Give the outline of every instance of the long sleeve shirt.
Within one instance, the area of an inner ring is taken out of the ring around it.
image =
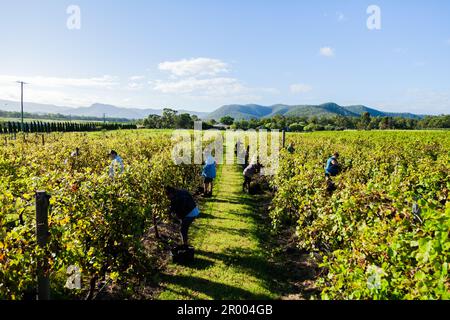
[[[116,168],[117,166],[119,169],[119,174],[123,173],[124,169],[124,165],[123,161],[121,157],[117,155],[112,161],[109,170],[109,175],[110,177],[114,177],[115,176]]]
[[[170,201],[171,201],[170,208],[171,212],[175,214],[180,219],[182,219],[191,213],[197,206],[192,196],[188,191],[184,190],[177,190],[174,196]]]

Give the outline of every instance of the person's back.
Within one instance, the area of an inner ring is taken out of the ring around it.
[[[327,175],[329,175],[334,176],[338,174],[339,170],[339,166],[337,160],[338,154],[336,153],[328,159],[326,165],[325,170]]]
[[[179,219],[183,219],[197,207],[195,201],[192,196],[187,190],[181,189],[176,189],[173,196],[170,200],[171,200],[171,211],[176,214]]]
[[[118,155],[116,155],[115,159],[113,161],[117,162],[121,167],[123,170],[123,159]]]
[[[212,196],[213,188],[213,181],[216,177],[216,162],[214,158],[212,155],[208,155],[204,166],[202,171],[202,175],[204,178],[204,196],[208,197]]]
[[[184,246],[188,246],[188,231],[190,226],[195,219],[199,216],[200,212],[194,199],[190,193],[186,190],[180,189],[176,189],[172,187],[166,187],[166,193],[170,201],[170,210],[171,214],[175,214],[177,218],[181,220],[181,224],[180,231],[183,243]]]
[[[243,187],[243,191],[248,190],[249,193],[250,191],[250,187],[252,179],[253,176],[258,173],[260,169],[263,166],[256,161],[257,162],[252,161],[252,163],[247,166],[244,170],[243,172],[244,178]]]
[[[244,176],[248,177],[252,177],[257,172],[258,168],[258,164],[256,164],[252,163],[245,168],[243,172]]]
[[[206,178],[215,179],[216,177],[216,163],[213,157],[211,156],[209,156],[203,168],[202,175],[206,177]]]
[[[116,168],[118,165],[119,169],[119,174],[123,173],[124,169],[124,165],[123,160],[117,153],[116,151],[112,150],[109,154],[111,161],[112,159],[111,164],[109,170],[109,175],[110,177],[114,177],[116,172]]]

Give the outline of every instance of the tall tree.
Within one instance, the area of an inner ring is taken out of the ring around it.
[[[227,125],[231,125],[233,124],[235,119],[230,116],[225,116],[220,119],[220,121],[221,123]]]

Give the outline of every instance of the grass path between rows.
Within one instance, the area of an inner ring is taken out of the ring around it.
[[[221,165],[218,169],[218,175],[215,181],[213,197],[208,199],[200,206],[202,216],[196,220],[190,230],[190,241],[196,250],[195,262],[188,266],[183,266],[171,264],[166,272],[161,275],[161,285],[163,289],[158,298],[163,300],[180,299],[273,299],[280,297],[273,291],[273,278],[277,276],[274,272],[261,238],[264,233],[258,220],[258,214],[255,209],[257,200],[242,192],[242,171],[240,165]]]

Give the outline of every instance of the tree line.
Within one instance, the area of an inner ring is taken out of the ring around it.
[[[153,129],[192,129],[195,121],[201,121],[196,115],[191,115],[187,113],[178,113],[178,111],[168,108],[164,108],[162,115],[151,114],[147,118],[139,120],[138,124],[146,128]],[[206,123],[205,123],[203,123],[203,129],[212,127]]]
[[[34,113],[24,112],[24,118],[27,119],[52,120],[59,120],[64,121],[68,120],[70,121],[75,120],[84,121],[99,122],[105,120],[109,122],[131,122],[131,120],[126,118],[110,118],[112,117],[103,118],[92,116],[65,115],[64,114],[56,113],[38,114]],[[13,111],[6,111],[0,110],[0,117],[5,118],[21,118],[21,112]]]
[[[450,128],[450,115],[432,116],[427,116],[421,119],[394,117],[373,117],[367,112],[358,117],[335,116],[291,117],[286,117],[278,115],[271,118],[244,120],[232,120],[231,129],[241,129],[245,130],[250,129],[285,129],[296,132],[327,131],[352,129],[363,130],[409,130],[432,129],[446,129]],[[226,119],[229,124],[231,119]]]
[[[338,116],[287,117],[279,115],[270,118],[243,120],[236,120],[229,116],[222,117],[219,123],[227,125],[232,129],[266,129],[270,130],[275,129],[281,130],[285,129],[291,131],[297,132],[306,131],[327,131],[353,129],[364,130],[390,130],[394,129],[401,130],[440,129],[446,129],[450,128],[450,115],[432,116],[427,116],[420,119],[396,117],[373,117],[367,112],[358,117]],[[200,120],[197,116],[186,113],[178,114],[178,112],[169,108],[165,108],[162,115],[150,115],[146,118],[138,121],[138,124],[146,128],[159,129],[192,129],[194,122]],[[208,129],[216,126],[219,122],[213,119],[202,122],[203,129]]]
[[[31,133],[39,133],[62,132],[80,132],[93,131],[106,130],[129,129],[136,129],[137,125],[130,123],[108,123],[88,122],[84,123],[64,122],[48,122],[36,121],[23,123],[23,131],[21,122],[13,121],[6,121],[4,122],[0,122],[0,133],[7,134],[11,134],[20,132]]]

